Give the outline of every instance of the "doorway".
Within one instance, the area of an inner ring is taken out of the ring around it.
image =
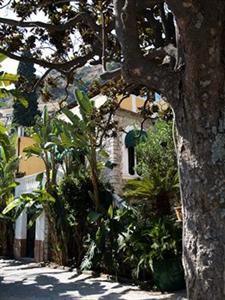
[[[31,210],[28,209],[27,214],[27,231],[26,248],[26,257],[33,258],[34,258],[34,254],[35,240],[35,228],[36,222],[33,223],[32,226],[29,226],[29,223],[33,220],[34,214]]]

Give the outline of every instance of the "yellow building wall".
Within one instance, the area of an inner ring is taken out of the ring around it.
[[[137,112],[139,112],[139,110],[142,106],[143,108],[144,102],[145,100],[143,98],[137,97],[136,98],[136,104]]]
[[[129,98],[124,99],[120,105],[120,108],[127,110],[132,111],[132,96],[127,97]],[[119,100],[120,102],[121,97]]]
[[[45,166],[43,162],[40,158],[33,156],[27,159],[25,156],[26,154],[23,152],[24,148],[25,148],[34,144],[34,142],[32,138],[28,137],[19,137],[18,140],[18,156],[20,157],[19,168],[19,172],[24,173],[25,173],[25,176],[43,172],[44,170],[45,172]]]
[[[130,96],[123,100],[121,104],[120,103],[120,108],[130,111],[137,112],[139,112],[139,108],[143,106],[144,104],[144,99],[140,97],[134,95],[130,95]],[[118,101],[120,101],[121,97],[120,97]]]

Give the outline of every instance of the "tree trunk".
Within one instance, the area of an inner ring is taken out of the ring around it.
[[[97,213],[98,212],[100,207],[99,187],[98,178],[98,172],[97,159],[96,146],[92,144],[91,147],[90,159],[89,160],[91,171],[91,179],[93,187],[93,193],[95,205],[95,209]]]
[[[225,67],[224,63],[225,19],[225,1],[201,1],[191,24],[186,22],[185,16],[178,20],[182,35],[185,57],[185,69],[179,84],[179,91],[173,106],[176,116],[178,135],[178,150],[184,218],[183,227],[183,259],[189,300],[225,300]]]
[[[178,149],[184,217],[184,264],[189,300],[225,300],[225,178],[225,25],[225,0],[200,0],[196,1],[186,0],[166,0],[169,9],[173,12],[176,19],[177,36],[178,40],[176,44],[177,48],[173,50],[173,45],[168,45],[167,50],[171,59],[168,65],[157,63],[152,56],[143,55],[140,50],[140,30],[138,26],[137,5],[142,1],[128,0],[124,1],[114,0],[116,27],[117,36],[120,42],[124,61],[122,70],[125,78],[128,82],[147,86],[151,90],[160,91],[170,102],[175,112],[179,139]],[[174,72],[173,59],[177,59],[178,53],[182,53],[182,63],[175,64],[176,72]],[[146,1],[150,7],[150,2],[153,6],[157,5],[159,1]]]
[[[224,29],[219,21],[221,17],[220,13],[214,11],[215,17],[219,19],[212,23],[208,17],[209,26],[204,28],[204,37],[196,45],[192,42],[186,46],[186,67],[185,74],[180,83],[179,106],[175,107],[179,140],[178,149],[184,219],[184,236],[183,258],[189,300],[225,300],[225,93],[224,40]]]
[[[186,277],[190,300],[208,300],[206,299],[220,300],[225,299],[225,192],[225,163],[225,127],[223,132],[219,132],[219,127],[211,127],[212,131],[217,130],[217,133],[213,133],[207,137],[203,137],[197,132],[190,128],[189,123],[186,123],[187,131],[190,131],[190,140],[180,137],[179,148],[181,177],[184,214],[184,245],[183,254]]]

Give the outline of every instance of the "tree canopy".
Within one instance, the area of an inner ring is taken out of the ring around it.
[[[34,64],[30,62],[31,63],[20,62],[18,66],[17,72],[19,76],[19,80],[17,85],[19,85],[19,81],[20,81],[21,85],[23,84],[23,91],[19,91],[21,92],[20,99],[21,97],[25,99],[24,103],[22,103],[18,98],[13,105],[13,123],[18,126],[24,126],[28,127],[34,125],[36,116],[40,115],[40,111],[38,111],[38,96],[36,92],[34,91],[26,92],[26,89],[28,89],[27,85],[28,85],[32,82],[36,82],[36,74],[35,76],[36,69],[34,68]]]
[[[16,19],[0,18],[0,31],[2,42],[0,48],[0,52],[13,58],[38,64],[48,69],[55,69],[70,77],[75,69],[88,63],[93,64],[103,64],[104,78],[121,75],[121,69],[107,70],[107,62],[122,62],[122,69],[136,87],[140,85],[149,85],[150,80],[152,89],[166,93],[168,84],[162,88],[163,79],[168,73],[172,76],[174,69],[178,70],[181,65],[176,59],[178,51],[174,18],[167,5],[174,1],[143,1],[136,3],[138,1],[114,1],[110,0],[78,1],[10,1],[9,7],[16,14]],[[31,50],[32,56],[28,58],[21,55],[24,51]],[[42,21],[32,21],[34,15],[41,16]],[[148,65],[148,71],[144,69]]]

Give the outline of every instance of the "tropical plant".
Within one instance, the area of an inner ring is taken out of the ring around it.
[[[138,159],[137,170],[141,174],[141,178],[130,180],[126,183],[124,196],[128,199],[140,199],[148,209],[144,211],[147,212],[151,215],[157,215],[159,216],[169,214],[171,213],[171,207],[180,202],[179,186],[179,182],[176,155],[172,135],[172,124],[168,122],[159,119],[148,132],[145,141],[138,144],[137,147],[137,155]]]
[[[173,138],[172,133],[172,121],[165,121],[161,119],[157,119],[155,123],[148,131],[145,140],[137,145],[137,153],[138,161],[137,170],[141,173],[143,177],[148,178],[152,178],[160,176],[164,178],[167,176],[171,176],[177,173],[177,159],[175,151]]]
[[[42,117],[38,118],[34,126],[33,131],[34,133],[30,136],[34,139],[34,144],[24,149],[26,153],[27,157],[34,156],[41,158],[45,165],[45,171],[43,174],[39,174],[37,179],[41,182],[45,179],[45,183],[44,187],[49,195],[56,200],[53,201],[48,201],[44,207],[49,223],[50,240],[52,247],[52,255],[57,262],[63,264],[67,264],[67,258],[66,225],[64,206],[58,194],[57,176],[59,168],[62,163],[62,154],[65,149],[60,144],[60,139],[59,135],[62,130],[55,124],[55,119],[50,116],[46,107],[45,107],[43,111]],[[38,204],[39,198],[35,197],[34,199],[36,199]]]
[[[172,219],[167,217],[162,218],[153,218],[148,221],[136,223],[138,225],[132,224],[129,229],[120,239],[120,251],[122,251],[126,261],[135,267],[133,271],[134,276],[138,277],[142,274],[148,275],[152,274],[155,284],[162,290],[174,290],[184,288],[184,277],[181,263],[182,241],[182,227]],[[169,268],[168,267],[169,262],[174,265]],[[162,269],[163,263],[167,268]],[[167,269],[171,270],[168,273]],[[159,265],[161,268],[159,271]]]
[[[81,267],[83,269],[93,269],[96,271],[102,271],[111,274],[118,275],[120,265],[119,262],[118,242],[119,234],[123,233],[124,227],[124,223],[119,220],[116,216],[117,211],[114,209],[112,203],[104,213],[91,212],[88,216],[89,224],[95,224],[94,229],[89,235],[86,241],[88,245],[88,249],[86,254],[82,262]]]
[[[92,198],[94,202],[96,211],[101,210],[100,204],[99,187],[100,172],[103,166],[101,158],[105,160],[108,156],[107,152],[103,150],[103,137],[108,136],[115,133],[115,125],[114,121],[109,121],[105,118],[109,111],[109,107],[104,106],[99,109],[96,108],[94,102],[83,92],[77,89],[75,91],[75,97],[79,105],[80,117],[66,108],[62,110],[69,121],[58,120],[59,126],[62,130],[61,137],[62,145],[69,149],[73,148],[80,152],[86,159],[88,163],[90,172],[90,177],[92,182],[93,188]],[[102,111],[104,107],[104,114]]]
[[[4,99],[15,93],[15,89],[8,89],[10,86],[18,81],[19,76],[17,75],[2,71],[0,71],[0,99]],[[7,56],[3,55],[5,54],[0,54],[0,63],[7,59]],[[1,100],[0,105],[2,106],[6,105]],[[1,69],[1,64],[0,67]]]
[[[87,235],[93,233],[95,230],[96,225],[89,222],[91,217],[99,214],[95,212],[95,206],[92,198],[93,188],[92,182],[90,178],[88,173],[82,173],[79,177],[77,173],[75,178],[74,175],[66,176],[63,179],[60,183],[59,188],[59,194],[64,204],[65,208],[65,217],[69,225],[68,228],[68,245],[69,257],[72,261],[74,266],[79,268],[88,247],[88,245],[85,241],[87,237]],[[112,194],[109,186],[99,180],[99,191],[100,201],[103,214],[103,207],[106,212],[108,208],[112,203]]]
[[[18,165],[19,159],[16,154],[16,145],[17,137],[14,135],[9,135],[6,128],[1,123],[0,126],[0,191],[1,205],[5,206],[10,200],[13,196],[13,189],[14,189],[16,185],[15,180],[15,173],[17,169]]]
[[[3,211],[7,205],[13,201],[14,197],[14,190],[16,186],[15,178],[15,174],[18,166],[19,160],[16,154],[16,140],[17,140],[16,136],[10,136],[8,133],[6,128],[0,123],[0,234],[0,253],[7,255],[5,253],[12,254],[13,237],[12,214],[7,217],[3,215]]]
[[[60,150],[58,146],[56,146],[60,144],[58,134],[59,136],[59,128],[55,125],[54,118],[51,118],[48,111],[46,106],[43,111],[42,117],[38,119],[33,129],[33,133],[31,136],[34,142],[34,144],[30,146],[25,148],[24,151],[28,157],[32,156],[36,156],[42,159],[45,165],[46,183],[46,187],[48,190],[52,188],[57,185],[56,179],[59,166],[58,154]]]
[[[104,214],[94,213],[90,213],[88,217],[90,223],[96,225],[90,233],[86,241],[88,248],[81,265],[81,269],[91,269],[97,271],[101,271],[121,277],[132,278],[133,280],[146,281],[152,288],[154,284],[163,291],[180,289],[184,287],[184,280],[183,269],[181,263],[182,241],[182,230],[181,225],[175,222],[173,218],[169,217],[146,219],[139,209],[130,207],[120,209],[109,206],[108,211]],[[165,264],[166,268],[161,267]]]

